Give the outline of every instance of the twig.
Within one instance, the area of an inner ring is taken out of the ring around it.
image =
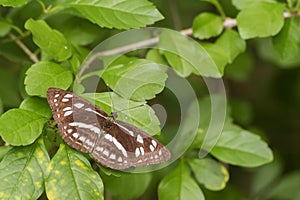
[[[36,55],[29,50],[22,41],[17,38],[14,34],[10,33],[8,34],[11,39],[15,41],[18,46],[25,52],[34,63],[38,63],[39,61],[39,60]]]
[[[157,44],[159,40],[158,36],[153,38],[149,39],[139,42],[133,44],[127,45],[121,47],[106,51],[103,51],[95,54],[88,59],[81,68],[77,76],[81,77],[83,73],[90,65],[95,59],[100,58],[106,56],[116,55],[119,54],[124,53],[138,49],[142,47],[145,47],[156,44]],[[230,18],[225,18],[225,19],[223,23],[224,28],[232,28],[237,26],[237,23],[236,19]],[[289,12],[284,12],[284,18],[289,18],[293,16],[295,16],[300,17],[300,12],[299,12],[292,14]],[[192,35],[192,28],[190,28],[180,31],[180,33],[187,36]]]
[[[158,37],[154,37],[154,38],[149,39],[139,42],[132,44],[127,45],[117,48],[111,50],[105,51],[100,52],[93,55],[86,61],[79,71],[77,76],[80,77],[81,77],[83,73],[90,65],[95,59],[100,58],[106,56],[116,55],[119,54],[124,53],[138,49],[142,47],[145,47],[153,45],[158,43],[159,39]],[[187,29],[180,31],[183,35],[191,35],[192,33],[192,29],[190,28],[188,29]]]

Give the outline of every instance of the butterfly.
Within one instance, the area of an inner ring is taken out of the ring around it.
[[[114,169],[120,170],[132,167],[138,167],[162,163],[170,159],[171,155],[170,151],[156,139],[137,127],[131,124],[122,121],[116,120],[116,115],[113,113],[109,115],[101,109],[91,102],[68,91],[57,88],[49,88],[47,92],[47,100],[52,110],[53,118],[58,124],[58,129],[64,141],[70,146],[84,153],[90,153],[93,158],[104,166]]]

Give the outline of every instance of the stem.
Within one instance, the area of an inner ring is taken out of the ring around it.
[[[16,43],[29,57],[34,63],[38,63],[39,61],[39,60],[35,54],[30,51],[22,41],[17,38],[14,34],[10,33],[8,35],[12,40],[16,42]]]

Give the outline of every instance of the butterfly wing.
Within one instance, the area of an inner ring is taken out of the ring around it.
[[[58,122],[58,128],[61,135],[64,141],[70,146],[76,149],[85,153],[91,153],[96,142],[101,135],[103,131],[99,125],[99,117],[94,114],[96,113],[88,112],[87,113],[86,109],[90,109],[95,110],[95,105],[92,103],[70,92],[56,88],[49,88],[47,94],[47,99],[52,111],[54,120]],[[107,114],[99,109],[98,114],[102,116],[104,119],[107,118]]]
[[[163,146],[160,142],[135,126],[121,121],[115,121],[102,110],[90,102],[70,92],[55,88],[49,88],[47,94],[47,99],[52,111],[54,120],[58,122],[59,131],[64,141],[70,146],[85,153],[91,153],[94,159],[103,165],[115,169],[125,169],[134,166],[143,166],[151,164],[158,164],[167,161],[171,156],[169,150]]]

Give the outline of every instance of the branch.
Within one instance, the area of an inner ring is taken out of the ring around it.
[[[29,57],[34,63],[38,63],[39,61],[39,60],[35,54],[30,51],[22,41],[17,38],[14,34],[10,33],[8,35],[12,40],[16,42],[16,43]]]
[[[145,47],[156,44],[157,44],[159,40],[158,36],[150,39],[139,42],[114,49],[107,51],[100,52],[95,54],[88,59],[81,68],[77,76],[77,77],[81,77],[83,73],[90,65],[95,59],[100,58],[104,56],[109,56],[124,53],[138,49],[142,47]],[[225,19],[223,23],[224,28],[232,28],[237,26],[237,23],[236,19],[230,18],[225,18]],[[293,14],[289,12],[284,12],[284,18],[289,18],[293,16],[295,16],[300,17],[300,12],[295,13]],[[181,30],[180,33],[186,36],[188,36],[192,35],[192,28],[187,28],[189,29]]]

